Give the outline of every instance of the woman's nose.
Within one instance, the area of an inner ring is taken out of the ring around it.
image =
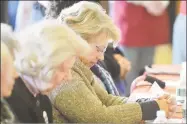
[[[72,79],[72,75],[70,70],[69,72],[65,74],[63,80],[64,80],[68,81]]]

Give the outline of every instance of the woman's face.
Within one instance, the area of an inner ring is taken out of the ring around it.
[[[105,34],[106,33],[102,33],[96,36],[90,37],[92,38],[87,39],[87,41],[90,45],[92,49],[92,51],[88,56],[84,57],[80,57],[81,61],[90,68],[94,65],[100,60],[104,60],[104,52],[105,52],[108,45],[108,40]]]
[[[7,55],[6,59],[6,63],[2,66],[5,66],[2,68],[4,68],[2,73],[1,74],[1,96],[4,97],[9,97],[11,95],[14,85],[16,77],[17,79],[17,74],[13,64],[13,60],[12,60],[11,56],[9,56]]]
[[[61,84],[63,82],[69,80],[71,80],[71,69],[73,66],[75,62],[76,57],[74,56],[72,57],[71,57],[65,60],[62,64],[55,68],[55,71],[51,79],[48,83],[44,82],[46,86],[45,86],[46,88],[44,89],[43,87],[43,91],[42,89],[40,91],[44,94],[46,94],[50,92],[52,90],[57,86]],[[42,88],[41,85],[39,86],[36,87],[40,87]]]

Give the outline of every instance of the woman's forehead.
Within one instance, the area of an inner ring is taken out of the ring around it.
[[[96,35],[92,36],[89,40],[90,43],[95,45],[100,46],[106,47],[108,44],[109,39],[108,38],[106,34],[104,33],[103,33]]]
[[[94,43],[94,45],[100,47],[104,47],[104,48],[108,46],[108,40],[104,40],[106,41],[98,41]]]

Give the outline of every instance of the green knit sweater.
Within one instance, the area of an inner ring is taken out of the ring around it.
[[[94,78],[93,74],[88,67],[87,67],[79,60],[77,60],[72,70],[72,80],[68,82],[65,82],[60,86],[53,90],[49,96],[53,105],[53,117],[54,123],[61,123],[65,122],[78,123],[87,123],[85,122],[94,123],[116,123],[131,124],[135,124],[140,122],[142,118],[142,113],[140,105],[137,103],[125,103],[127,99],[123,97],[119,97],[111,95],[108,94],[100,85]]]

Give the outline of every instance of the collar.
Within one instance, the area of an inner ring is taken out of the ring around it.
[[[93,74],[89,67],[84,64],[81,60],[77,58],[77,59],[72,69],[73,70],[76,72],[77,72],[82,75],[84,75],[84,77],[85,77],[90,81],[94,80],[93,79]]]
[[[37,91],[37,88],[35,84],[35,81],[32,77],[24,75],[19,76],[21,77],[24,83],[33,96],[35,97],[40,93],[38,89]]]

